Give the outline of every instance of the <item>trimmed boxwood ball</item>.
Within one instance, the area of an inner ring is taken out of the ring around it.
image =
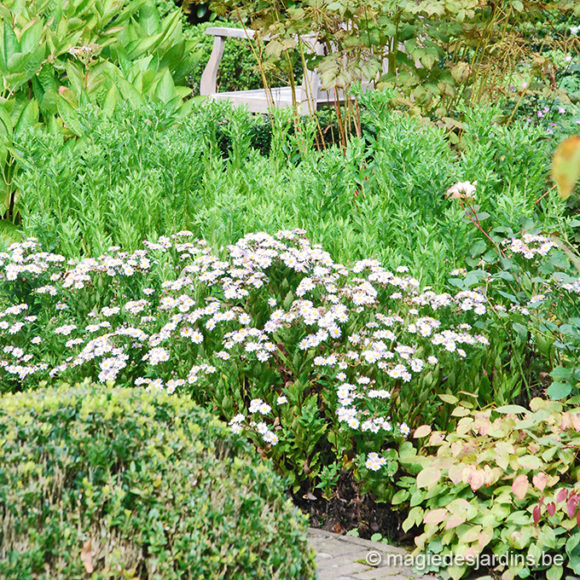
[[[135,389],[105,388],[85,384],[4,396],[0,401],[0,578],[153,578],[166,580],[177,578],[314,578],[313,556],[307,547],[306,519],[284,495],[283,480],[245,443],[220,422],[185,398]]]

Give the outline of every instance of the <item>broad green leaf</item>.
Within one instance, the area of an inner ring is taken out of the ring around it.
[[[20,46],[15,32],[7,18],[3,23],[3,34],[2,43],[0,43],[0,68],[7,73],[9,72],[8,62],[12,56],[20,52]]]
[[[103,108],[104,114],[111,117],[114,112],[118,102],[118,92],[116,86],[113,85],[108,91],[103,104]]]
[[[169,70],[166,70],[159,82],[155,90],[155,95],[162,103],[167,103],[176,96],[175,87],[172,76]]]
[[[4,104],[0,102],[0,141],[4,138],[11,142],[13,133],[13,123],[10,115]]]
[[[131,83],[126,80],[122,78],[117,78],[116,81],[120,92],[123,97],[130,102],[132,106],[136,107],[140,107],[145,104],[145,100],[142,95]]]
[[[516,459],[520,465],[526,469],[530,469],[537,470],[541,468],[543,464],[541,460],[537,457],[533,455],[525,455]]]
[[[19,134],[32,127],[36,125],[39,121],[39,109],[38,102],[33,97],[29,102],[20,115],[20,116],[14,130],[15,134]]]
[[[562,578],[563,572],[563,568],[564,567],[560,566],[552,565],[546,572],[546,576],[547,580],[559,580]]]
[[[38,48],[42,36],[43,28],[43,22],[35,18],[35,19],[30,22],[22,34],[21,39],[21,52],[28,53]]]
[[[455,404],[459,401],[459,399],[453,395],[447,394],[439,394],[438,397],[443,401],[446,403],[454,405]]]
[[[2,219],[0,222],[0,249],[2,249],[2,246],[6,247],[13,243],[21,240],[22,236],[21,230],[13,223],[11,221]]]
[[[506,405],[497,408],[496,411],[500,413],[507,414],[527,414],[529,411],[525,408],[521,406],[517,405]]]
[[[57,103],[58,111],[66,126],[71,132],[80,137],[84,135],[84,130],[78,119],[78,113],[68,101],[59,95]]]
[[[558,400],[562,399],[566,397],[571,393],[572,389],[571,385],[569,383],[559,382],[556,381],[551,383],[547,390],[548,397],[553,400]]]

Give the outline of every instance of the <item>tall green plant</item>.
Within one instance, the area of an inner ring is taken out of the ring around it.
[[[136,106],[144,104],[147,98],[163,103],[172,110],[185,113],[191,104],[183,105],[183,98],[191,93],[185,85],[189,72],[196,63],[197,57],[184,37],[178,8],[161,18],[152,0],[76,0],[34,0],[25,3],[14,0],[8,0],[0,6],[0,169],[4,192],[0,209],[6,221],[17,222],[17,193],[13,187],[14,169],[18,153],[14,146],[15,139],[40,122],[51,132],[81,137],[85,131],[76,113],[78,106],[97,104],[110,115],[121,101],[127,101]]]

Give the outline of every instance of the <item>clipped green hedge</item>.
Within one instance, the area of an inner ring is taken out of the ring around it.
[[[186,399],[134,389],[106,388],[86,384],[2,397],[0,408],[0,578],[157,578],[165,580],[176,578],[260,577],[309,578],[314,576],[312,555],[307,548],[306,520],[284,496],[282,480],[224,425]]]

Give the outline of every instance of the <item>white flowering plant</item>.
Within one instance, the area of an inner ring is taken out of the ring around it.
[[[486,296],[473,290],[440,294],[423,287],[402,267],[391,273],[375,260],[363,260],[350,267],[334,262],[319,246],[311,245],[300,230],[248,235],[219,256],[186,231],[145,244],[143,249],[128,253],[113,247],[106,255],[74,262],[42,250],[35,239],[12,245],[0,258],[0,289],[3,305],[0,315],[0,380],[5,390],[20,391],[57,378],[73,382],[87,377],[101,383],[143,385],[152,390],[187,393],[228,420],[233,431],[242,432],[289,477],[295,489],[317,483],[321,470],[333,465],[359,473],[380,485],[395,468],[393,451],[416,424],[439,421],[440,402],[435,397],[447,375],[464,371],[463,389],[478,375],[468,371],[470,359],[490,343],[484,334],[473,329],[486,315]]]
[[[580,373],[578,362],[580,355],[580,279],[578,275],[579,261],[572,247],[559,237],[539,233],[532,228],[519,235],[503,227],[490,232],[487,241],[480,239],[471,248],[471,264],[477,267],[471,270],[457,269],[450,283],[457,288],[467,290],[476,287],[486,296],[489,307],[488,332],[494,336],[492,356],[501,356],[501,350],[509,352],[510,356],[505,365],[493,364],[495,389],[485,380],[480,381],[479,404],[508,404],[521,397],[523,402],[545,392],[551,399],[560,399],[579,393]],[[483,366],[488,376],[493,370]],[[487,389],[487,396],[482,392]]]

